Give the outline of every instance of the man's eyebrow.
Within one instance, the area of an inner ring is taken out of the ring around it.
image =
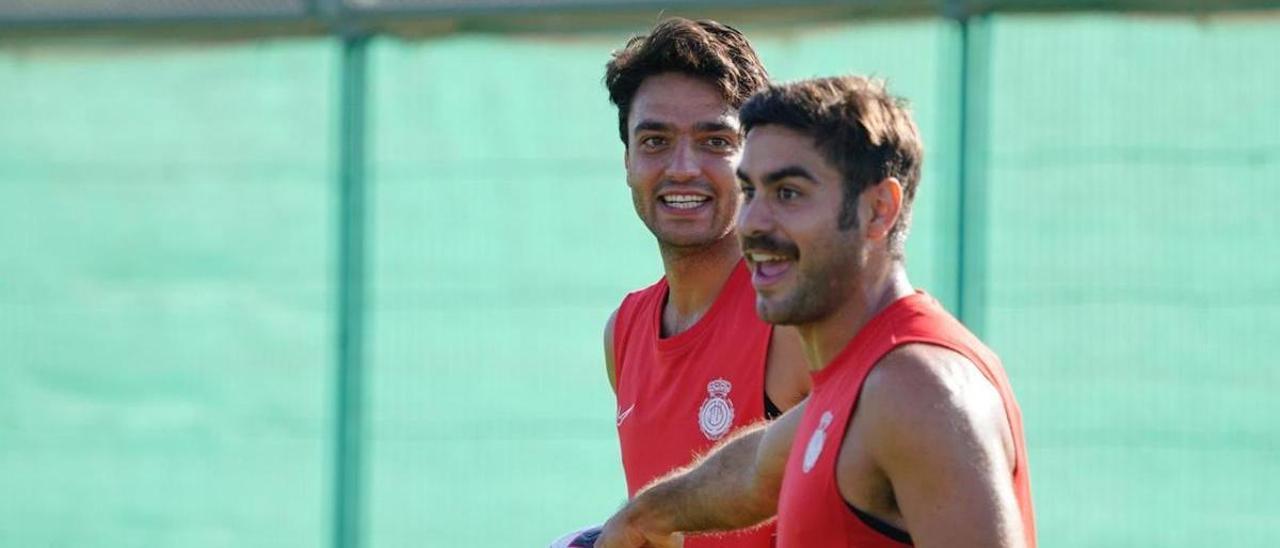
[[[814,183],[818,182],[816,178],[808,171],[802,167],[797,165],[792,165],[777,170],[767,175],[764,179],[765,184],[772,184],[785,179],[794,177],[806,179]]]
[[[725,132],[730,132],[735,133],[739,132],[739,128],[730,124],[723,122],[701,122],[694,125],[695,131],[702,133]]]
[[[638,123],[632,132],[653,131],[668,131],[673,127],[669,124],[650,120],[645,120]]]
[[[771,185],[788,178],[796,177],[805,179],[814,183],[818,183],[817,179],[804,168],[797,165],[793,165],[778,169],[768,174],[763,178],[762,185]],[[749,183],[753,182],[746,172],[739,167],[735,172],[740,181]]]

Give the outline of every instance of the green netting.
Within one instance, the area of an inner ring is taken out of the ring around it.
[[[912,278],[955,310],[963,293],[970,318],[1005,360],[1026,414],[1042,546],[1271,546],[1279,543],[1280,373],[1264,349],[1280,330],[1280,227],[1270,210],[1280,199],[1280,64],[1280,23],[1258,18],[1199,19],[1056,15],[989,18],[973,26],[969,156],[960,161],[961,33],[956,23],[912,20],[746,28],[776,78],[787,79],[843,72],[877,73],[913,102],[929,154],[908,251]],[[0,546],[317,546],[330,542],[335,264],[336,43],[327,40],[181,45],[124,42],[0,44],[0,390],[0,493]],[[603,321],[625,291],[649,283],[661,273],[655,246],[630,207],[612,110],[600,83],[602,64],[626,33],[563,35],[461,35],[418,41],[375,39],[370,50],[370,260],[365,537],[369,546],[536,546],[558,533],[605,517],[625,496],[599,337]],[[969,165],[969,210],[982,215],[960,219],[960,166]],[[961,242],[960,225],[982,239]]]
[[[147,49],[104,43],[0,48],[0,348],[0,541],[3,546],[318,546],[326,540],[330,357],[331,243],[327,112],[332,111],[333,54],[328,42],[314,41],[197,48]]]
[[[1275,399],[1280,373],[1268,348],[1280,332],[1280,225],[1273,210],[1280,201],[1280,64],[1260,61],[1280,58],[1280,26],[1274,21],[1157,19],[1090,17],[999,17],[989,29],[992,43],[988,148],[989,239],[987,338],[1004,356],[1026,413],[1037,502],[1046,545],[1081,546],[1271,546],[1280,543],[1280,400]]]

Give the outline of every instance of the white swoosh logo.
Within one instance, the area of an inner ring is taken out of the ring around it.
[[[633,410],[635,406],[633,403],[631,406],[617,415],[617,426],[620,426],[630,414]]]

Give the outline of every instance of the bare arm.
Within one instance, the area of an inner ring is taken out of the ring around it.
[[[887,355],[868,378],[858,410],[858,421],[865,421],[867,448],[877,468],[887,478],[902,519],[916,547],[1022,547],[1025,543],[1011,474],[1016,460],[1008,419],[998,392],[974,365],[960,355],[937,346],[909,345]],[[847,494],[854,486],[840,481],[840,490]],[[838,474],[846,477],[843,458]]]
[[[610,548],[671,545],[670,534],[677,532],[725,531],[755,525],[775,515],[783,474],[793,438],[804,408],[803,402],[772,423],[763,423],[740,430],[727,442],[721,444],[707,456],[690,467],[679,470],[647,487],[608,521],[596,546]]]
[[[616,308],[607,321],[604,331],[604,339],[605,359],[608,379],[613,390],[616,395],[617,385],[614,346],[614,334],[617,312]]]

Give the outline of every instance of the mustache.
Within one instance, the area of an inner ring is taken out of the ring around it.
[[[673,188],[680,189],[697,190],[705,192],[709,194],[714,194],[714,190],[710,182],[705,180],[700,179],[686,182],[680,182],[664,179],[660,185],[655,190],[655,192],[661,192]]]
[[[766,235],[744,236],[741,237],[740,245],[743,251],[750,251],[767,252],[794,259],[798,257],[798,247],[794,244],[790,242],[785,242]]]

